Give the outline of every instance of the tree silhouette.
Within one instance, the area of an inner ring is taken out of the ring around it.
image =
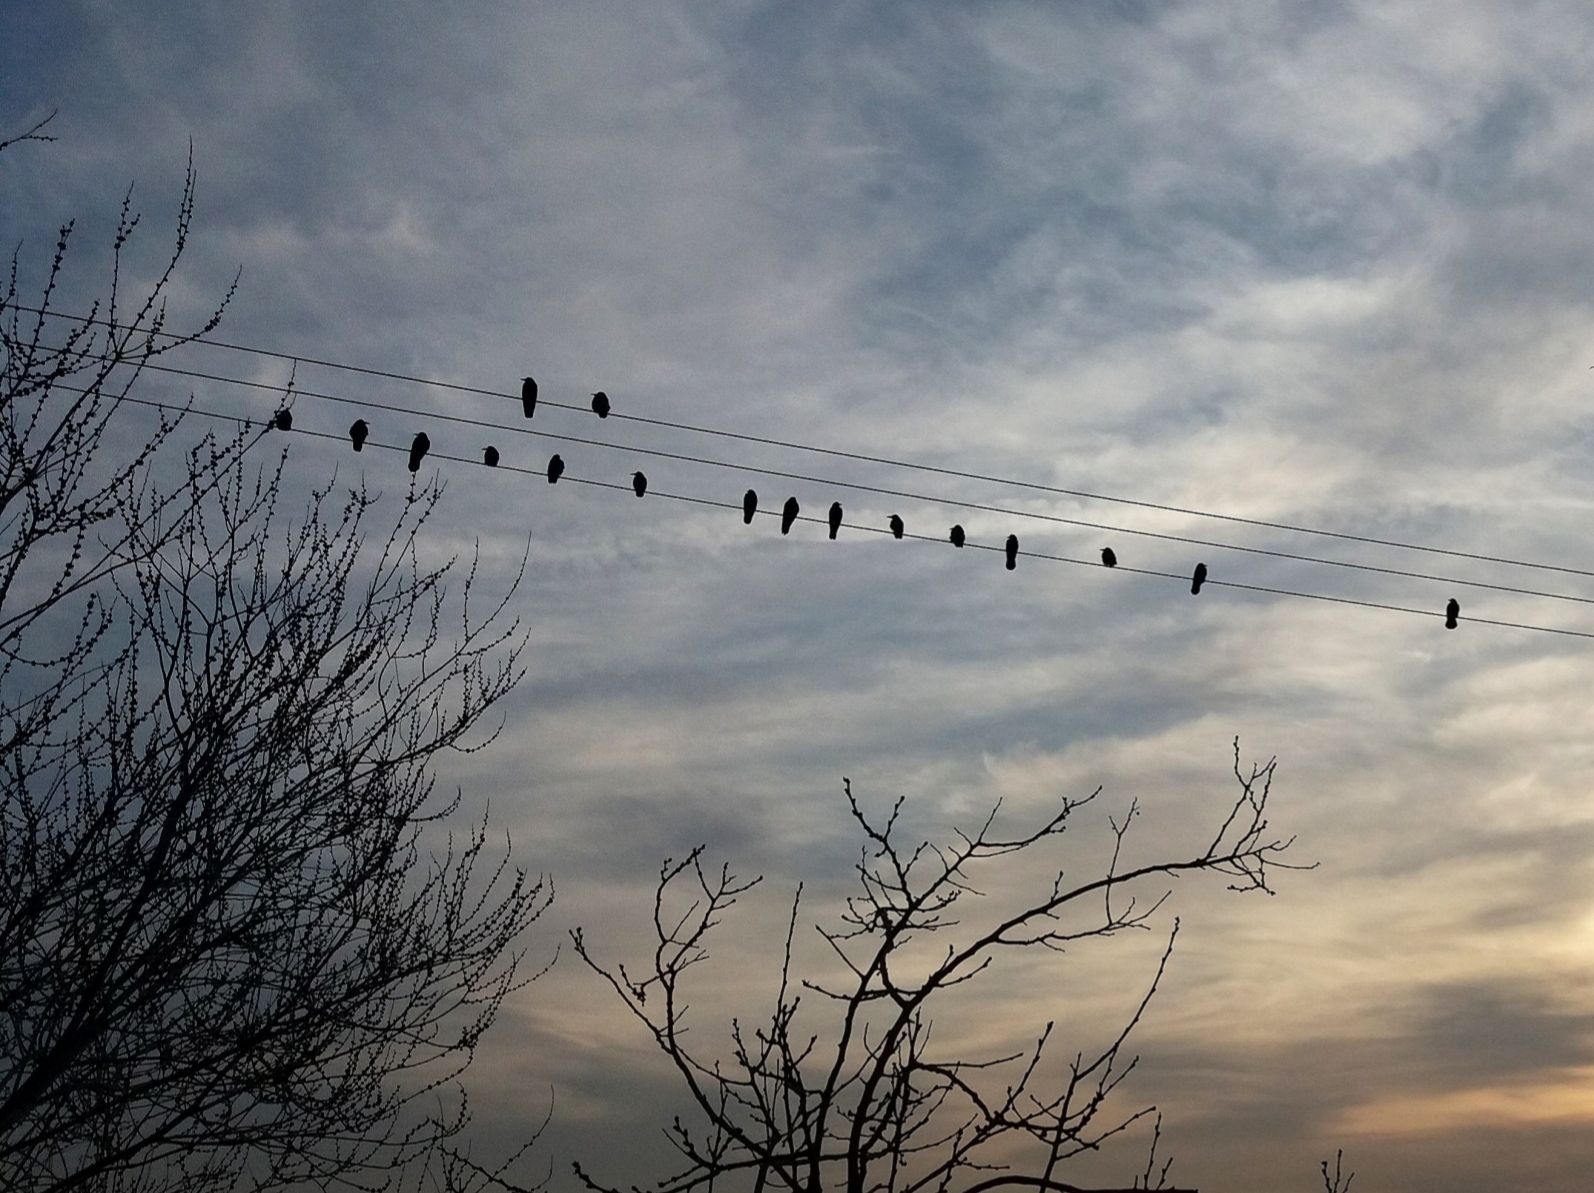
[[[686,972],[708,959],[707,937],[736,902],[759,882],[705,866],[702,848],[662,868],[652,913],[656,943],[644,972],[599,962],[580,929],[572,933],[576,950],[647,1030],[678,1072],[701,1125],[675,1120],[666,1131],[684,1163],[649,1186],[657,1193],[733,1188],[860,1193],[973,1193],[1002,1188],[1078,1193],[1067,1177],[1069,1161],[1116,1138],[1155,1109],[1108,1112],[1110,1098],[1137,1062],[1125,1049],[1163,975],[1178,931],[1177,922],[1134,1010],[1112,1038],[1068,1060],[1059,1088],[1043,1088],[1055,1024],[1048,1023],[1007,1055],[966,1058],[946,1055],[931,1039],[931,1022],[961,988],[986,976],[999,954],[1028,949],[1059,952],[1085,941],[1147,927],[1169,895],[1162,883],[1190,873],[1217,875],[1238,891],[1269,891],[1270,870],[1303,868],[1280,860],[1290,842],[1270,836],[1266,810],[1275,762],[1242,770],[1236,740],[1234,771],[1240,789],[1209,840],[1187,855],[1125,868],[1121,854],[1136,806],[1111,824],[1113,848],[1093,878],[1069,882],[1061,871],[1031,902],[978,920],[970,903],[983,876],[1054,844],[1098,794],[1062,800],[1037,827],[1013,835],[998,831],[994,810],[973,836],[905,847],[897,839],[900,799],[883,820],[864,811],[844,779],[848,810],[866,840],[856,870],[860,887],[832,926],[817,929],[839,964],[840,980],[793,973],[793,943],[801,891],[793,902],[774,1010],[751,1034],[734,1019],[729,1057],[705,1056],[688,1042]],[[1146,1158],[1124,1189],[1167,1189],[1168,1163],[1158,1163],[1159,1119]],[[831,1010],[822,1027],[800,1022],[802,990]],[[578,1163],[575,1171],[590,1189],[615,1192]],[[934,942],[942,932],[958,938],[937,951]]]
[[[16,257],[0,309],[0,1151],[0,1186],[10,1190],[374,1187],[395,1182],[458,1190],[507,1183],[508,1164],[473,1160],[460,1135],[470,1121],[459,1078],[508,994],[526,982],[515,940],[551,899],[551,887],[490,850],[485,819],[456,839],[442,825],[460,799],[433,800],[430,766],[441,752],[478,749],[496,735],[489,714],[519,678],[523,637],[504,612],[508,594],[481,611],[473,566],[423,565],[416,542],[440,490],[412,484],[388,533],[366,544],[374,500],[366,491],[317,490],[291,518],[283,509],[282,456],[255,458],[285,437],[258,425],[178,443],[194,420],[133,395],[147,362],[218,325],[226,300],[195,331],[168,339],[164,298],[189,236],[195,183],[190,164],[168,265],[133,304],[123,296],[123,254],[140,221],[124,199],[106,298],[76,320],[51,316],[72,232],[63,228],[38,299],[20,299]]]

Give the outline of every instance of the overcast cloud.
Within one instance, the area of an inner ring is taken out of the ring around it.
[[[197,315],[244,269],[224,335],[251,344],[505,390],[535,372],[545,397],[577,403],[601,386],[621,411],[1177,506],[1591,569],[1594,222],[1594,13],[1583,3],[615,4],[116,4],[10,4],[0,19],[0,134],[58,108],[56,144],[10,149],[0,167],[0,230],[36,276],[62,219],[77,215],[82,252],[61,305],[93,295],[122,190],[135,180],[154,269],[191,142],[199,178],[197,231],[178,304]],[[1343,1146],[1368,1190],[1585,1192],[1594,1152],[1594,728],[1587,640],[1212,587],[1194,601],[1173,581],[967,551],[803,524],[786,539],[733,513],[443,464],[448,492],[430,544],[440,556],[479,541],[499,583],[530,540],[530,571],[515,601],[535,644],[500,742],[442,776],[512,831],[522,860],[555,876],[560,900],[528,946],[547,954],[576,922],[612,957],[638,944],[659,860],[696,844],[769,882],[730,925],[698,1014],[754,1013],[773,988],[771,940],[801,879],[810,920],[835,906],[855,857],[840,779],[875,807],[905,795],[911,827],[941,838],[1000,799],[1016,819],[1102,785],[1111,808],[1142,802],[1141,851],[1189,847],[1232,789],[1230,748],[1280,761],[1273,820],[1317,871],[1284,876],[1274,900],[1181,886],[1179,951],[1145,1025],[1130,1102],[1158,1101],[1178,1183],[1241,1193],[1313,1188],[1316,1160]],[[568,445],[571,473],[735,502],[745,487],[879,526],[893,511],[934,536],[960,520],[975,541],[1089,559],[1110,542],[1125,564],[1367,600],[1594,632],[1588,605],[1279,559]],[[647,1044],[568,955],[506,1014],[472,1088],[484,1134],[510,1136],[559,1096],[546,1147],[560,1174],[583,1153],[616,1182],[645,1178],[676,1092]],[[1384,549],[548,411],[538,429],[1119,526],[1594,598],[1588,577]],[[1060,1017],[1089,1031],[1138,997],[1159,941],[1017,966],[956,1021],[983,1042]],[[300,366],[301,386],[510,422],[513,406]],[[333,444],[295,441],[290,473],[305,487],[356,465]],[[205,383],[150,382],[208,408],[266,413],[266,398]],[[287,365],[193,349],[191,364],[280,384]],[[341,433],[348,408],[300,401],[298,425]],[[548,442],[503,434],[504,462],[540,469]],[[431,425],[438,450],[474,456],[486,432]],[[399,457],[358,461],[376,487],[404,485]],[[374,437],[404,442],[417,427],[372,419]]]

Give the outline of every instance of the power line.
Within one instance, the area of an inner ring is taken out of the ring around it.
[[[1594,577],[1594,571],[1508,557],[1484,554],[1289,523],[1271,521],[1080,490],[849,451],[614,411],[609,417],[677,430],[781,448],[1062,495],[1276,530],[1432,554],[1589,577]],[[127,330],[140,330],[172,339],[282,360],[509,401],[519,401],[517,394],[308,356],[292,354],[206,337],[189,337],[123,323],[12,303],[12,308],[48,317]],[[584,412],[587,407],[540,399],[538,405]]]
[[[1594,605],[1594,598],[1509,585],[1241,545],[1177,534],[1136,529],[1065,516],[968,501],[704,457],[541,430],[522,424],[505,424],[455,414],[424,412],[389,403],[300,388],[294,385],[262,382],[143,361],[134,367],[277,393],[390,412],[420,419],[447,422],[701,465],[868,493],[1171,542],[1450,585]],[[107,356],[87,354],[87,359],[108,360]]]
[[[1320,593],[1239,582],[1208,577],[1204,585],[1291,598],[1338,604],[1440,619],[1444,614],[1433,610]],[[1018,557],[1086,567],[1098,572],[1124,573],[1188,583],[1188,575],[1123,565],[1109,568],[1095,561],[1048,553],[1019,550]],[[1497,619],[1468,616],[1461,619],[1469,623],[1594,640],[1594,632]],[[257,421],[246,417],[129,396],[120,400],[148,407],[250,425]],[[647,496],[741,513],[740,504],[686,494],[674,493],[649,487]],[[575,476],[566,471],[559,481],[631,494],[629,484]],[[481,460],[429,449],[426,457],[484,468],[490,467]],[[300,434],[339,443],[347,441],[344,436],[294,426],[287,434]],[[882,535],[895,535],[889,528],[843,521],[842,528]],[[501,463],[491,470],[538,477],[546,475],[536,469]],[[944,538],[904,531],[901,538],[948,546],[952,545]],[[367,439],[364,447],[407,454],[409,447]],[[1004,552],[1001,546],[965,540],[965,547],[992,552]],[[813,515],[798,514],[796,520],[827,527],[827,520]],[[757,515],[774,518],[782,516],[774,510],[760,509]],[[58,386],[74,392],[89,392],[76,386]]]

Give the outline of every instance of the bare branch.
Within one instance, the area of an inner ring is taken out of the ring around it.
[[[1166,1189],[1170,1162],[1157,1160],[1163,1127],[1152,1106],[1113,1112],[1117,1089],[1138,1064],[1127,1048],[1166,972],[1178,931],[1177,919],[1144,992],[1117,1032],[1069,1061],[1061,1086],[1041,1094],[1052,1068],[1043,1062],[1055,1028],[1048,1023],[1030,1045],[988,1056],[943,1056],[932,1044],[932,1010],[987,974],[1002,952],[1033,947],[1059,954],[1064,944],[1148,929],[1170,894],[1156,885],[1186,873],[1212,873],[1236,889],[1267,889],[1272,871],[1289,842],[1268,836],[1265,811],[1274,763],[1236,773],[1241,789],[1218,816],[1218,833],[1196,854],[1133,866],[1123,865],[1125,837],[1140,808],[1109,819],[1113,844],[1096,878],[1068,885],[1060,872],[1047,890],[1016,913],[987,920],[954,912],[979,894],[978,871],[1060,840],[1072,818],[1101,794],[1064,800],[1027,832],[1000,832],[995,808],[973,834],[954,832],[952,842],[900,845],[895,837],[903,804],[896,800],[880,824],[865,811],[844,779],[844,797],[865,841],[854,869],[858,884],[833,926],[815,925],[840,973],[794,980],[792,943],[799,900],[792,903],[774,1008],[761,1026],[750,1031],[733,1018],[729,1058],[697,1054],[687,1047],[683,976],[708,960],[707,936],[735,901],[757,883],[706,870],[701,849],[662,868],[653,913],[656,944],[645,978],[594,960],[579,929],[573,934],[578,952],[643,1024],[686,1082],[688,1098],[707,1130],[697,1135],[676,1119],[669,1132],[686,1166],[649,1187],[655,1193],[695,1193],[721,1187],[784,1187],[798,1193],[927,1193],[1019,1187],[1058,1191],[1079,1190],[1061,1175],[1072,1158],[1104,1148],[1146,1120],[1152,1123],[1148,1156],[1132,1187]],[[936,932],[958,937],[927,969],[908,967],[906,947]],[[822,993],[828,1024],[803,1029],[795,989]],[[606,1188],[578,1167],[578,1176],[591,1189]]]
[[[281,461],[258,461],[263,430],[189,438],[182,418],[145,418],[133,394],[148,361],[216,326],[231,290],[196,331],[165,339],[165,298],[190,234],[195,175],[190,161],[171,254],[150,289],[129,298],[121,282],[122,256],[140,221],[124,198],[106,293],[86,319],[56,320],[50,305],[67,257],[72,225],[62,228],[39,298],[19,302],[16,258],[0,304],[0,1021],[0,1186],[20,1190],[410,1186],[458,1191],[517,1187],[509,1164],[477,1160],[462,1139],[470,1119],[461,1078],[507,997],[530,981],[518,940],[553,897],[548,881],[514,866],[483,819],[453,835],[442,832],[460,799],[435,799],[430,766],[441,751],[478,749],[496,737],[492,711],[520,678],[525,632],[507,615],[507,592],[480,614],[475,566],[423,565],[417,537],[440,497],[436,486],[411,487],[385,534],[367,538],[376,500],[364,491],[317,490],[293,517],[283,511]]]
[[[58,109],[52,109],[49,113],[24,132],[7,139],[0,140],[0,153],[13,145],[29,141],[52,142],[58,139],[55,135],[43,134],[42,130],[54,120],[58,113]]]

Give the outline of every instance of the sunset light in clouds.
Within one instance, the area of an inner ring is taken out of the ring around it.
[[[558,900],[523,944],[553,970],[517,994],[470,1070],[478,1135],[489,1150],[554,1113],[540,1147],[565,1190],[574,1156],[618,1183],[655,1179],[673,1164],[660,1131],[687,1103],[656,1046],[569,948],[572,925],[608,960],[643,958],[659,864],[692,848],[764,883],[737,903],[694,981],[693,1029],[706,1044],[769,1012],[793,893],[803,884],[796,952],[814,974],[834,964],[810,925],[837,922],[861,847],[841,787],[881,814],[902,796],[905,832],[944,843],[1000,808],[1014,826],[1103,788],[1059,849],[994,872],[978,914],[1106,863],[1112,817],[1139,803],[1126,852],[1142,859],[1205,844],[1233,797],[1233,739],[1245,764],[1279,758],[1267,817],[1305,871],[1279,873],[1272,898],[1181,879],[1150,930],[1056,954],[1010,953],[934,1029],[982,1054],[1021,1048],[1055,1019],[1061,1064],[1133,1012],[1178,915],[1175,954],[1142,1023],[1123,1106],[1158,1105],[1173,1184],[1234,1193],[1317,1189],[1317,1162],[1343,1147],[1359,1191],[1586,1193],[1594,1166],[1594,700],[1594,11],[1582,3],[718,3],[121,5],[11,4],[0,21],[0,136],[57,108],[56,143],[9,150],[0,168],[0,226],[34,275],[69,217],[82,250],[58,302],[71,311],[93,299],[128,183],[153,232],[137,270],[155,270],[192,141],[198,214],[173,316],[204,313],[243,267],[219,337],[299,357],[295,386],[432,415],[366,413],[374,446],[426,432],[447,492],[423,542],[440,558],[481,546],[483,591],[507,584],[530,545],[516,608],[532,640],[497,742],[451,759],[437,786],[513,837],[517,861],[553,876]],[[334,474],[398,497],[409,483],[402,453],[348,449],[349,406],[300,398],[287,465],[295,500]],[[271,395],[193,378],[150,375],[146,393],[264,420]],[[291,361],[189,347],[183,367],[282,386]],[[528,372],[541,386],[534,428],[579,439],[552,443],[439,417],[525,425],[516,395]],[[305,357],[483,388],[504,399],[326,369]],[[741,520],[749,486],[767,515],[793,494],[813,521]],[[753,438],[820,446],[872,459],[797,453]],[[833,499],[846,508],[835,542],[822,522]]]

